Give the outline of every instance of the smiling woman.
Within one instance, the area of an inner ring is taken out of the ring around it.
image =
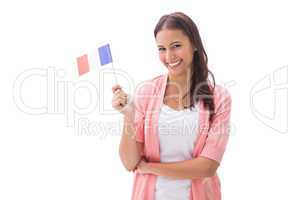
[[[170,78],[174,78],[180,76],[185,76],[191,68],[193,56],[193,52],[196,51],[190,42],[187,36],[180,30],[172,30],[165,28],[158,32],[156,38],[158,48],[159,52],[159,57],[161,61],[170,71]]]
[[[136,91],[133,102],[126,101],[128,96],[118,84],[112,88],[114,95],[112,103],[113,107],[124,114],[124,127],[119,149],[121,160],[127,170],[134,171],[135,175],[132,197],[133,200],[162,200],[166,199],[179,200],[221,200],[220,183],[216,172],[221,162],[229,136],[229,130],[231,103],[231,97],[227,90],[215,84],[213,75],[208,69],[207,56],[202,44],[198,30],[194,22],[185,14],[178,12],[162,16],[156,26],[154,32],[159,54],[159,59],[167,69],[168,73],[144,82]],[[209,72],[212,77],[212,83],[208,78]]]

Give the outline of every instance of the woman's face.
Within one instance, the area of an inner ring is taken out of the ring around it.
[[[190,41],[188,37],[180,30],[163,29],[157,33],[156,38],[156,42],[158,47],[159,53],[159,57],[162,63],[166,66],[168,70],[170,75],[175,76],[179,76],[186,75],[190,69],[192,65],[193,55],[195,50]]]

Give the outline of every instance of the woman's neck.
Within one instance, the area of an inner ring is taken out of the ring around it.
[[[178,76],[174,76],[168,75],[168,81],[170,84],[175,83],[177,87],[179,87],[181,91],[185,93],[187,92],[190,80],[189,75],[187,74],[183,74],[185,75]]]

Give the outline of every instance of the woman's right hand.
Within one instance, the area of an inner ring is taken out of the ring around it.
[[[112,107],[117,110],[121,113],[125,115],[124,116],[128,118],[133,119],[134,113],[134,109],[133,102],[130,101],[128,94],[125,93],[120,85],[114,85],[112,88],[113,95],[112,102]]]

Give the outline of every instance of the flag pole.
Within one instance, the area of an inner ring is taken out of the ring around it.
[[[115,84],[117,85],[118,84],[116,72],[115,68],[113,64],[113,60],[111,51],[110,46],[109,44],[109,54],[111,59],[111,63],[114,75],[115,79]],[[122,102],[121,104],[120,102],[120,106],[123,106]],[[108,43],[111,44],[111,41]]]
[[[111,63],[114,75],[115,79],[115,84],[118,84],[116,72],[115,68],[113,64],[113,60],[111,51],[112,51],[110,48],[110,44],[112,44],[111,40],[110,42],[109,40],[109,54],[111,58]]]
[[[118,84],[116,72],[112,61],[111,65],[112,63],[112,67],[115,79],[115,84]]]

